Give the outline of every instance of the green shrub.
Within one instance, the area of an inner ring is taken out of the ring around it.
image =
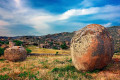
[[[60,46],[62,49],[68,49],[68,48],[65,42]]]
[[[11,80],[11,78],[7,75],[0,75],[0,80]]]
[[[58,55],[60,53],[58,52],[57,51],[55,55]]]
[[[19,74],[18,77],[24,78],[23,77],[25,78],[26,77],[30,78],[28,79],[30,80],[41,80],[37,78],[36,75],[30,72],[28,72],[24,71],[24,72]]]
[[[20,46],[24,43],[21,41],[16,40],[12,41],[14,42],[16,46]]]
[[[4,49],[0,47],[0,56],[4,54]]]
[[[27,53],[31,53],[33,51],[27,48],[26,49]]]
[[[9,44],[9,41],[1,41],[0,39],[0,43],[3,44]]]
[[[5,61],[5,59],[0,59],[0,61]]]
[[[52,48],[57,50],[59,48],[55,46],[52,46],[54,47]]]
[[[72,63],[72,59],[68,60],[67,58],[66,62]]]
[[[58,75],[58,77],[64,77],[64,75],[61,71]]]
[[[54,70],[53,68],[51,72],[57,72],[61,69],[57,68],[54,68]]]
[[[120,52],[120,48],[119,50],[114,51],[114,53],[119,53]]]
[[[17,76],[22,77],[26,77],[30,74],[28,72],[24,71],[24,73],[21,73]]]
[[[120,53],[115,53],[115,55],[120,55]]]
[[[29,79],[32,80],[34,78],[36,79],[34,80],[38,80],[36,76],[36,75],[33,74],[29,72]]]
[[[1,44],[4,44],[4,42],[2,41],[0,41]]]
[[[2,68],[0,72],[9,71],[12,69],[5,67],[3,68]]]
[[[9,44],[9,41],[4,41],[4,44]]]

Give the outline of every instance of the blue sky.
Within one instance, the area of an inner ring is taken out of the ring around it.
[[[89,24],[100,24],[106,27],[115,26],[120,26],[120,0],[0,0],[0,36],[13,36],[32,35],[37,35],[35,36],[50,34],[62,32],[70,32],[78,30],[84,27]]]

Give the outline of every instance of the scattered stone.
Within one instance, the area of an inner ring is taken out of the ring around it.
[[[15,62],[16,61],[22,61],[26,59],[27,55],[27,53],[25,49],[23,48],[25,47],[19,46],[12,46],[14,47],[7,48],[4,53],[5,60],[6,58],[7,60]]]
[[[78,31],[76,31],[76,33],[72,39],[71,42],[71,54],[73,63],[77,70],[82,71],[80,70],[85,71],[97,69],[100,69],[106,66],[112,59],[112,57],[114,53],[114,49],[113,40],[111,36],[105,27],[102,26],[98,24],[90,24]]]

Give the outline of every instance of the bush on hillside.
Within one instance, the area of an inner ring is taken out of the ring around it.
[[[55,55],[58,55],[60,53],[58,52],[57,51]]]
[[[52,48],[57,50],[59,48],[55,46],[52,46],[54,47]]]
[[[4,54],[4,49],[0,47],[0,56]]]
[[[61,45],[62,50],[63,49],[68,49],[68,47],[65,42]]]
[[[31,53],[33,51],[31,50],[27,48],[26,47],[27,54]]]
[[[9,41],[1,41],[0,39],[0,43],[3,44],[9,44]]]
[[[12,41],[14,42],[16,46],[20,46],[24,43],[21,41],[16,40]]]

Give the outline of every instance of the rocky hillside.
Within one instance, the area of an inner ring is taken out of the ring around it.
[[[60,33],[49,35],[44,36],[40,37],[44,40],[41,41],[44,41],[49,38],[54,40],[58,42],[60,41],[64,42],[62,41],[68,41],[70,44],[71,39],[74,35],[75,32],[70,33],[66,32],[62,33]],[[109,27],[107,28],[110,33],[112,36],[114,40],[115,49],[115,53],[116,52],[120,51],[120,26],[111,26],[113,27]]]
[[[65,44],[69,47],[68,48],[70,47],[70,43],[71,39],[74,35],[75,32],[64,32],[62,33],[50,34],[42,36],[25,36],[13,37],[10,39],[16,39],[22,41],[27,45],[31,44],[32,45],[38,45],[39,43],[40,47],[47,48],[53,48],[60,49],[60,45],[64,44],[62,43],[67,43]],[[112,36],[114,40],[115,49],[116,53],[118,51],[120,51],[120,26],[111,26],[113,27],[109,27],[107,28],[110,33]],[[6,36],[5,39],[7,39]],[[2,38],[1,36],[0,39]]]
[[[49,35],[43,36],[40,38],[44,40],[41,41],[44,41],[49,38],[54,40],[57,41],[66,41],[70,42],[72,37],[73,37],[73,36],[75,32],[70,33],[66,32],[62,33],[53,34]],[[110,33],[112,36],[114,40],[115,50],[115,52],[120,51],[120,26],[111,26],[113,27],[109,27],[107,28]]]
[[[107,28],[110,33],[112,36],[114,40],[114,47],[115,45],[114,49],[115,47],[115,52],[119,52],[118,51],[120,52],[120,26],[114,26]]]

